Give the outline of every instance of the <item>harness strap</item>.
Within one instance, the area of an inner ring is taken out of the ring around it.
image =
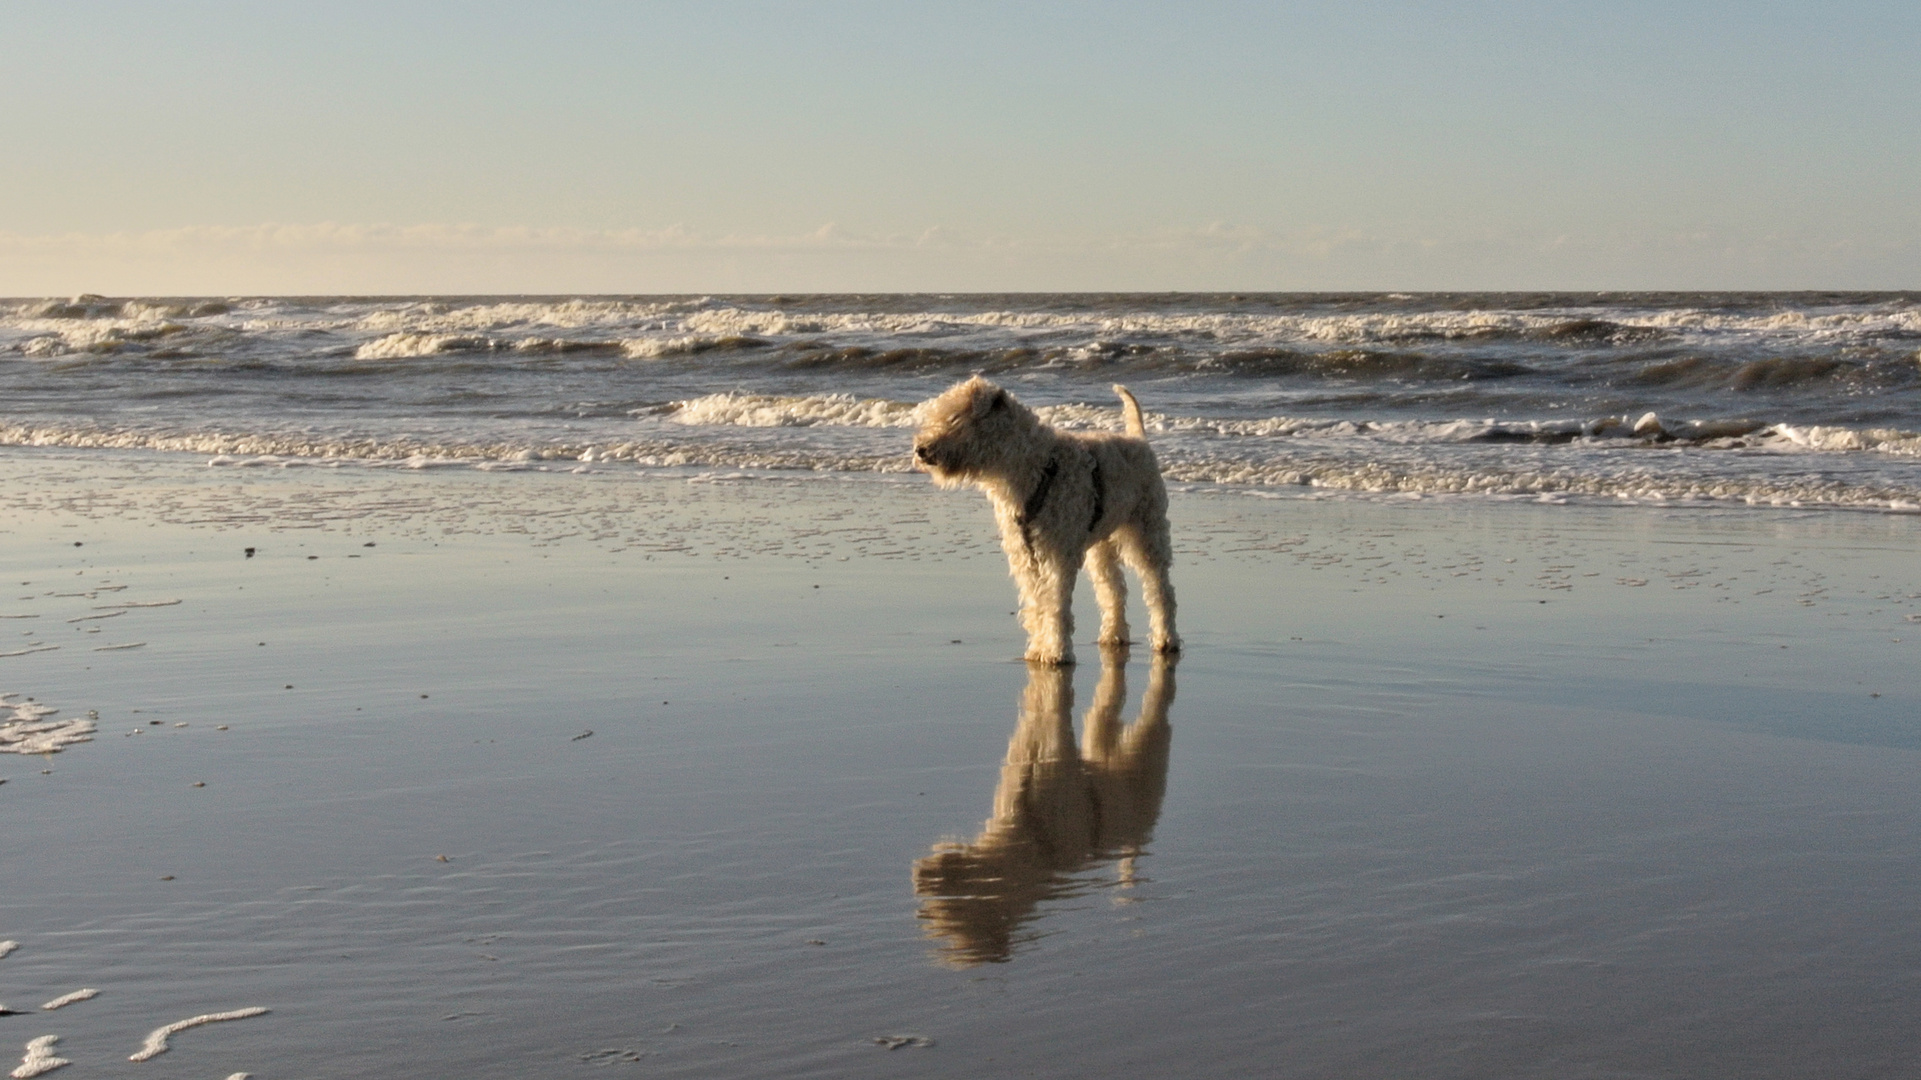
[[[1049,460],[1034,490],[1027,498],[1017,519],[1022,532],[1023,539],[1030,552],[1034,549],[1030,524],[1043,507],[1059,472],[1060,464],[1058,457]]]
[[[1060,471],[1060,460],[1057,456],[1049,461],[1033,491],[1026,500],[1017,518],[1024,541],[1030,552],[1034,549],[1030,525],[1043,508]],[[1093,507],[1087,530],[1090,535],[1097,529],[1105,514],[1105,489],[1101,464],[1098,456],[1090,453],[1093,496]]]
[[[1092,459],[1092,472],[1091,477],[1093,492],[1093,509],[1087,531],[1091,534],[1096,530],[1104,515],[1104,506],[1105,496],[1101,464],[1098,455],[1090,455]]]

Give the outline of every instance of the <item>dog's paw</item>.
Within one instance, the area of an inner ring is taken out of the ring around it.
[[[1070,652],[1064,653],[1051,653],[1039,651],[1030,651],[1024,658],[1028,663],[1059,667],[1073,666],[1076,662],[1074,655]]]
[[[1154,651],[1161,654],[1172,655],[1179,654],[1182,649],[1182,643],[1178,637],[1156,639],[1153,645]]]

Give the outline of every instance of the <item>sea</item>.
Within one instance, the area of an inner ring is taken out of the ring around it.
[[[1119,429],[1115,382],[1130,386],[1147,408],[1150,436],[1173,483],[1336,498],[1458,497],[1572,503],[1743,505],[1921,513],[1921,293],[1767,293],[1136,294],[106,298],[98,295],[0,301],[0,445],[100,449],[202,457],[210,467],[445,468],[563,473],[679,467],[814,474],[906,473],[917,405],[958,380],[982,373],[1066,429]]]

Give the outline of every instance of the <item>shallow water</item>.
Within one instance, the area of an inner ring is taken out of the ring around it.
[[[9,888],[0,899],[0,1000],[27,1009],[85,985],[103,993],[55,1012],[0,1018],[15,1046],[46,1033],[89,1075],[810,1075],[1767,1076],[1899,1075],[1921,1050],[1906,1018],[1918,960],[1921,688],[1912,677],[1921,611],[1911,517],[1268,499],[1192,491],[1175,497],[1185,658],[1155,685],[1149,656],[1106,665],[1091,644],[1067,678],[1021,665],[1010,590],[979,499],[913,484],[671,474],[570,477],[480,473],[226,472],[154,460],[8,451],[0,468],[17,504],[0,527],[0,615],[0,633],[61,648],[0,659],[0,688],[100,722],[96,737],[44,759],[0,756]],[[251,1005],[270,1014],[181,1032],[154,1062],[121,1064],[162,1023]],[[1093,711],[1096,729],[1069,755],[1059,721]],[[957,850],[989,874],[931,874]]]

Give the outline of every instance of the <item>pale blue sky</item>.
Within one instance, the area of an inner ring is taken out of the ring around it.
[[[0,291],[616,291],[778,289],[1921,287],[1921,5],[1910,3],[1301,4],[1201,3],[335,3],[294,8],[256,3],[5,3],[0,81],[9,164],[0,174]]]

